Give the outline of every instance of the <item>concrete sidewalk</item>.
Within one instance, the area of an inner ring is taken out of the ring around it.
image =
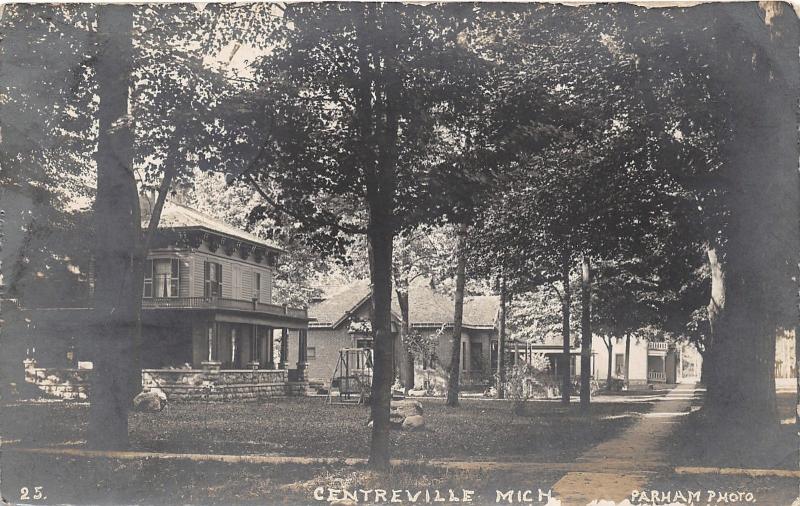
[[[641,490],[649,480],[645,469],[659,468],[664,465],[661,456],[661,451],[681,417],[690,413],[693,405],[700,406],[703,391],[695,384],[681,384],[655,401],[653,410],[645,414],[620,436],[595,446],[579,457],[576,461],[587,466],[584,470],[566,473],[553,487],[556,496],[561,499],[564,506],[585,506],[595,500],[603,499],[618,502],[630,497],[632,490]],[[633,471],[619,471],[627,467]],[[635,470],[639,466],[641,471]]]

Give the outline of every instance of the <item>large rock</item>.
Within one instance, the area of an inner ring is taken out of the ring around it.
[[[391,413],[399,415],[405,418],[411,416],[424,414],[422,405],[419,401],[410,399],[405,399],[398,401],[393,401],[391,404]]]
[[[410,397],[423,397],[427,395],[427,391],[423,389],[418,389],[420,390],[411,389],[413,390],[409,390],[407,395]]]
[[[424,419],[422,415],[411,415],[413,416],[406,417],[402,424],[402,429],[410,431],[420,430],[425,427],[425,423]]]
[[[402,429],[404,422],[408,417],[417,416],[421,418],[423,411],[422,405],[419,401],[406,399],[407,400],[392,401],[390,405],[389,421],[391,429]],[[371,417],[367,425],[368,427],[372,427],[373,423]]]
[[[400,428],[406,417],[394,412],[390,412],[390,417],[389,422],[391,428]]]
[[[133,407],[134,411],[145,412],[159,412],[163,409],[167,402],[167,398],[164,392],[158,389],[154,389],[149,391],[139,393],[133,400]]]

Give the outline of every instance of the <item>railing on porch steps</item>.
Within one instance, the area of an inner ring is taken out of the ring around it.
[[[647,376],[648,381],[657,382],[666,382],[666,375],[664,372],[654,371],[648,371]]]
[[[664,352],[668,351],[669,345],[668,343],[664,342],[648,342],[648,350],[657,351],[662,351]]]
[[[307,310],[302,308],[294,308],[283,305],[269,304],[256,301],[251,301],[218,297],[172,297],[168,298],[142,298],[142,308],[147,309],[228,309],[261,312],[269,314],[301,318],[307,318]]]

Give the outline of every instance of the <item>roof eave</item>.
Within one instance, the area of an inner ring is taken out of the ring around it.
[[[204,226],[167,226],[163,227],[159,226],[158,231],[167,230],[195,230],[213,234],[236,241],[244,242],[276,252],[285,254],[286,250],[264,242],[251,240],[239,237],[212,229]]]

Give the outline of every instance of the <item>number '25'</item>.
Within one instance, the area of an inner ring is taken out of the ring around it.
[[[30,495],[31,490],[27,487],[22,487],[20,490],[20,500],[40,500],[45,498],[43,495],[43,486],[34,486],[33,489],[33,496]]]

